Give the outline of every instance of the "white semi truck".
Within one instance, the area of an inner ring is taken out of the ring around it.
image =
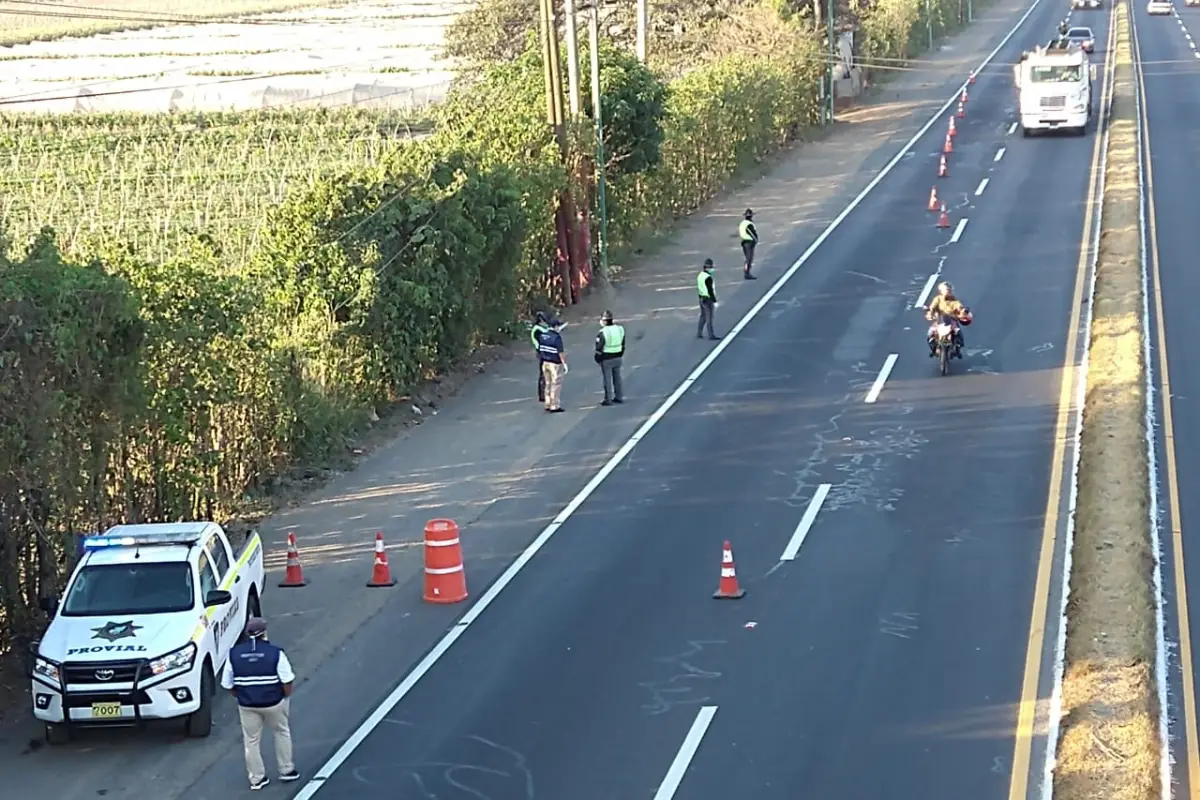
[[[1014,81],[1019,93],[1019,118],[1023,136],[1030,136],[1035,131],[1067,129],[1084,136],[1093,112],[1093,84],[1096,78],[1096,66],[1089,63],[1088,55],[1078,44],[1062,40],[1057,40],[1045,47],[1039,47],[1022,54],[1021,59],[1014,67]]]

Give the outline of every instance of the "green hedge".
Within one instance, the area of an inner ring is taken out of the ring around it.
[[[219,242],[200,235],[169,258],[157,260],[131,248],[97,251],[79,264],[63,259],[49,230],[20,256],[0,252],[0,297],[6,322],[0,329],[0,464],[0,642],[33,617],[37,581],[62,577],[65,535],[126,519],[223,518],[245,509],[288,465],[314,461],[342,448],[347,434],[374,407],[457,362],[479,343],[505,340],[528,310],[551,296],[546,275],[555,247],[551,216],[567,176],[545,123],[537,51],[518,62],[495,67],[472,87],[458,89],[443,111],[436,137],[398,148],[375,166],[340,172],[308,184],[272,211],[246,266],[232,274]],[[638,153],[638,170],[613,170],[613,239],[618,244],[708,201],[742,168],[760,161],[815,122],[824,46],[796,21],[779,20],[786,44],[757,56],[732,55],[712,61],[661,90],[640,68],[606,50],[605,97],[655,112],[610,108],[612,118],[643,126],[625,137],[624,153],[659,129],[662,143]],[[865,48],[874,57],[911,57],[919,24],[920,0],[880,0],[863,18]],[[942,0],[934,8],[947,15],[958,6]],[[586,143],[587,128],[571,134]]]

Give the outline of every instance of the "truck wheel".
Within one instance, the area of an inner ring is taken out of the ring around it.
[[[259,597],[257,591],[252,588],[250,592],[248,603],[248,617],[261,617],[261,602]]]
[[[53,745],[64,745],[70,742],[70,729],[64,724],[45,723],[45,739],[48,744]]]
[[[1023,138],[1030,138],[1032,135],[1032,130],[1022,126],[1021,130]]]
[[[213,715],[213,704],[215,692],[215,681],[212,670],[211,665],[206,662],[203,668],[200,685],[200,706],[197,711],[188,716],[185,726],[186,735],[191,738],[207,738],[211,732]]]

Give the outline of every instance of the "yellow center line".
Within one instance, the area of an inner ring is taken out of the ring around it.
[[[1082,413],[1082,409],[1073,409],[1079,370],[1075,362],[1078,349],[1080,328],[1096,213],[1102,199],[1099,195],[1102,175],[1100,167],[1103,139],[1098,130],[1094,143],[1089,172],[1089,186],[1068,331],[1057,412],[1048,496],[1046,504],[1017,722],[1014,732],[1014,746],[1008,800],[1027,800],[1032,748],[1038,716],[1038,698],[1045,641],[1045,632],[1061,506],[1066,477],[1064,467],[1068,442],[1073,440],[1072,412]],[[1116,3],[1112,3],[1109,12],[1105,67],[1102,78],[1097,120],[1102,120],[1112,88],[1113,81]],[[1056,743],[1046,742],[1046,748],[1053,748]]]
[[[1153,177],[1150,155],[1150,131],[1147,107],[1148,103],[1136,24],[1130,13],[1135,74],[1141,99],[1142,151],[1138,155],[1143,160],[1144,184],[1147,206],[1147,248],[1151,258],[1151,279],[1158,345],[1158,380],[1162,402],[1163,432],[1176,595],[1175,603],[1179,634],[1179,651],[1184,718],[1183,730],[1176,736],[1182,736],[1186,747],[1186,768],[1188,797],[1194,800],[1200,799],[1200,752],[1196,741],[1197,717],[1183,546],[1181,515],[1173,429],[1172,398],[1170,384],[1157,235]],[[1166,708],[1159,713],[1169,713]]]

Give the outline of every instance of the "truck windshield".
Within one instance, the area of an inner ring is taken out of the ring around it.
[[[1038,83],[1073,82],[1079,82],[1082,68],[1078,65],[1054,65],[1052,66],[1033,66],[1030,70],[1031,82]]]
[[[112,565],[85,566],[76,577],[59,613],[65,616],[93,616],[136,615],[179,612],[192,609],[195,604],[193,579],[190,565],[185,562],[161,562]]]

